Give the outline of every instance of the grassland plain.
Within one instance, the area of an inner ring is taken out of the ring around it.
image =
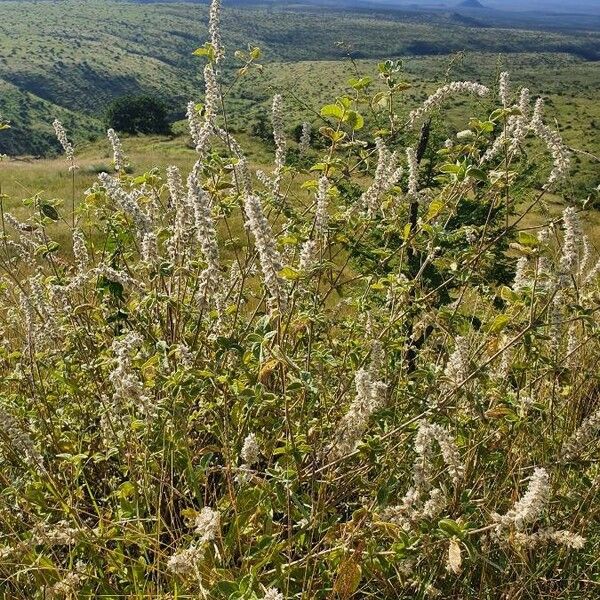
[[[409,56],[403,58],[404,77],[411,86],[398,99],[398,114],[405,115],[435,89],[438,81],[445,79],[478,79],[493,86],[500,70],[506,69],[514,73],[517,84],[531,83],[532,93],[546,97],[548,114],[557,123],[567,143],[576,150],[566,192],[573,199],[583,200],[598,183],[597,167],[600,154],[600,137],[597,132],[600,121],[600,70],[597,63],[586,61],[568,54],[536,53],[504,54],[474,52],[447,56]],[[269,104],[274,93],[283,94],[286,110],[286,126],[289,136],[303,121],[311,122],[315,129],[323,124],[319,109],[337,96],[351,91],[347,80],[357,76],[370,76],[377,87],[377,59],[350,60],[342,57],[338,60],[265,62],[261,71],[253,70],[229,89],[225,102],[230,126],[244,139],[253,163],[258,166],[268,165],[273,152],[268,123],[264,139],[249,134],[258,121],[268,122]],[[0,165],[0,179],[11,206],[19,206],[21,198],[41,193],[46,197],[67,197],[70,193],[71,179],[61,166],[64,159],[59,156],[35,160],[25,157],[5,160]],[[56,112],[76,134],[78,158],[81,168],[76,177],[77,193],[82,192],[92,183],[100,169],[110,169],[110,147],[96,119],[68,110]],[[188,135],[183,124],[177,124],[171,137],[130,137],[125,140],[135,173],[139,174],[152,166],[164,168],[171,164],[188,167],[194,159],[193,151],[184,138]],[[445,111],[443,120],[437,120],[438,135],[451,137],[461,126],[473,102],[462,99]],[[39,101],[47,110],[33,126],[49,130],[47,136],[52,136],[53,105]],[[3,131],[3,137],[28,135],[16,122],[14,129]],[[201,89],[190,84],[189,98],[202,99]],[[77,136],[82,123],[89,135]],[[193,62],[194,73],[198,70],[198,59]],[[362,109],[368,117],[368,107]],[[186,104],[181,97],[181,107]]]
[[[45,154],[58,148],[49,124],[58,115],[78,140],[100,135],[102,111],[110,100],[125,93],[147,92],[163,96],[173,108],[173,117],[181,116],[186,102],[200,95],[201,85],[192,51],[206,40],[207,6],[199,3],[143,3],[102,0],[72,1],[58,2],[0,1],[0,112],[13,122],[13,128],[0,142],[0,151],[12,154]],[[460,51],[516,54],[537,52],[546,53],[530,67],[541,79],[553,84],[554,94],[563,91],[570,97],[579,97],[582,84],[597,91],[597,82],[584,60],[597,58],[600,36],[597,31],[564,32],[464,26],[444,12],[374,11],[319,9],[314,7],[249,4],[229,6],[224,21],[228,31],[224,39],[229,49],[245,48],[248,43],[262,47],[266,63],[271,63],[269,78],[277,71],[280,80],[295,61],[340,61],[347,51],[336,42],[351,44],[353,57],[377,59],[405,56],[440,56],[438,64],[435,58],[423,59],[431,64],[430,73],[438,75],[449,54]],[[580,65],[574,67],[575,57],[580,58]]]

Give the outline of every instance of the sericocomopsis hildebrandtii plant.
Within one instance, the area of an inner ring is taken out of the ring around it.
[[[205,58],[205,101],[187,106],[191,138],[199,157],[188,175],[175,167],[129,176],[125,148],[111,129],[116,173],[103,173],[68,220],[59,203],[31,198],[31,218],[21,223],[3,205],[0,294],[1,589],[5,597],[258,598],[591,598],[597,588],[598,510],[598,273],[600,268],[575,203],[540,227],[526,219],[568,175],[570,150],[544,119],[541,99],[531,111],[529,91],[511,89],[508,74],[501,74],[499,98],[479,82],[447,83],[409,113],[394,112],[406,84],[398,62],[381,63],[379,79],[352,79],[348,93],[321,109],[320,118],[302,128],[300,154],[311,168],[292,167],[286,160],[288,148],[285,93],[273,101],[275,168],[258,175],[225,123],[223,96],[260,60],[258,48],[237,55],[243,63],[235,81],[222,85],[227,57],[220,38],[218,1],[210,9],[210,41],[196,53]],[[457,94],[468,96],[473,115],[466,128],[438,146],[437,123]],[[73,244],[51,240],[48,225],[63,218]],[[73,168],[76,152],[60,123],[54,125]],[[321,150],[310,150],[311,130],[318,130]],[[546,183],[532,186],[532,168]]]

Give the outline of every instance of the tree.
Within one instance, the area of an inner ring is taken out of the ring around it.
[[[274,144],[273,139],[273,132],[272,125],[265,111],[261,111],[257,116],[251,127],[251,132],[252,136],[262,140],[272,145]]]
[[[106,112],[106,119],[107,125],[120,132],[136,134],[141,133],[150,133],[165,134],[170,132],[170,126],[167,120],[167,108],[164,102],[157,98],[146,95],[133,96],[129,95],[115,99],[109,106]]]

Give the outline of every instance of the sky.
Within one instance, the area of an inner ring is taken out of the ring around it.
[[[600,0],[482,0],[482,4],[498,9],[507,8],[521,8],[537,10],[538,9],[549,9],[561,11],[573,11],[576,9],[594,10],[594,12],[600,12]]]
[[[594,14],[600,14],[600,0],[479,0],[483,5],[490,8],[509,10],[550,10],[554,12],[584,12]],[[374,3],[403,6],[410,5],[422,5],[427,6],[438,5],[455,6],[461,3],[461,0],[370,0]]]

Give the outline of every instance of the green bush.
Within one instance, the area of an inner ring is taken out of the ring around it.
[[[600,265],[583,230],[580,207],[570,206],[542,227],[524,223],[527,215],[560,187],[570,168],[570,154],[558,134],[545,123],[541,100],[532,111],[527,93],[512,91],[507,75],[501,74],[499,99],[479,83],[448,83],[402,120],[395,114],[405,88],[398,63],[381,63],[385,90],[352,79],[348,92],[320,109],[322,151],[288,163],[284,99],[276,95],[271,118],[275,157],[273,170],[255,174],[220,113],[218,1],[211,8],[211,42],[196,52],[206,58],[203,114],[190,105],[188,125],[199,158],[185,179],[176,167],[129,177],[122,145],[111,131],[117,175],[102,172],[73,215],[60,202],[37,195],[24,201],[32,216],[23,223],[3,209],[0,248],[0,482],[0,589],[6,598],[41,598],[380,599],[594,598],[600,539],[598,370]],[[459,93],[469,98],[475,118],[440,145],[429,127],[435,114],[443,119],[444,103]],[[54,123],[75,178],[77,157],[59,121]],[[376,111],[376,130],[360,113],[367,105]]]
[[[134,134],[165,134],[170,132],[170,126],[167,119],[168,114],[166,105],[162,100],[148,95],[132,96],[128,95],[116,99],[107,107],[105,119],[108,127],[112,128],[119,132]]]

